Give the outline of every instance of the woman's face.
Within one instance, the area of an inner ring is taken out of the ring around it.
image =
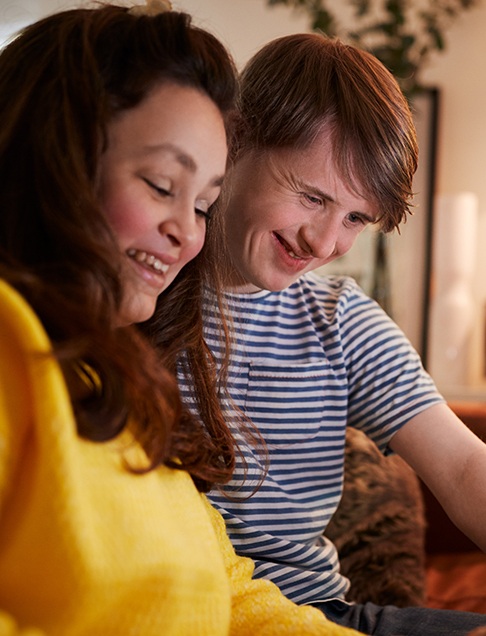
[[[250,152],[242,157],[231,170],[229,202],[225,214],[228,247],[235,268],[232,279],[226,282],[230,288],[249,293],[261,289],[276,291],[286,288],[303,274],[326,264],[347,252],[363,229],[378,218],[379,210],[372,202],[358,195],[352,187],[342,179],[335,166],[329,133],[325,128],[306,149],[275,149],[262,154]]]
[[[172,83],[166,83],[156,88],[139,106],[119,114],[108,128],[108,147],[101,160],[99,198],[122,254],[122,275],[123,297],[120,320],[121,325],[141,322],[153,316],[158,295],[168,287],[183,267],[198,254],[204,243],[208,210],[218,197],[225,169],[227,149],[224,123],[219,110],[209,97],[197,90]]]

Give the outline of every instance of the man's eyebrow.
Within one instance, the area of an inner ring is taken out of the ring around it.
[[[355,212],[361,215],[371,224],[375,224],[377,223],[379,219],[378,216],[373,216],[367,213],[360,211]]]
[[[302,187],[314,194],[318,195],[321,198],[333,203],[336,203],[336,199],[327,193],[323,191],[319,188],[315,186],[307,184],[302,184]]]
[[[330,202],[335,203],[336,201],[333,197],[316,186],[306,182],[301,179],[302,178],[292,177],[291,180],[294,184],[294,187],[298,190],[314,194],[320,198],[324,199]]]

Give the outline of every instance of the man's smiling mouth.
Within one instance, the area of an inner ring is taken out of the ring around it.
[[[310,260],[310,255],[300,255],[296,254],[289,244],[278,234],[274,232],[274,235],[282,246],[283,246],[286,251],[290,257],[296,260]]]

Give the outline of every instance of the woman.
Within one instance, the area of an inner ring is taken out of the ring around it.
[[[198,317],[198,300],[180,272],[202,248],[212,205],[220,192],[226,161],[226,122],[231,112],[235,90],[234,66],[217,39],[191,25],[187,15],[169,11],[164,1],[130,9],[113,5],[60,12],[26,28],[0,55],[0,182],[0,633],[102,636],[136,633],[146,636],[165,634],[346,634],[314,610],[293,606],[273,586],[251,581],[252,562],[234,556],[221,519],[198,491],[230,477],[235,453],[217,405],[209,358],[203,353],[198,359],[211,382],[203,418],[212,436],[182,408],[173,375],[158,361],[165,319],[156,307],[170,305],[172,348],[166,355],[169,363],[178,346],[197,349],[200,328],[189,323],[180,308]],[[171,295],[161,296],[180,274]],[[145,335],[135,326],[144,321]]]

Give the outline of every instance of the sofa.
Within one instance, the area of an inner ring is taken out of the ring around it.
[[[347,433],[344,488],[342,500],[326,531],[326,535],[333,540],[339,552],[342,572],[352,581],[348,599],[356,602],[371,601],[379,605],[416,606],[473,611],[486,614],[486,556],[452,524],[437,501],[408,465],[398,456],[383,457],[374,444],[361,432],[350,428]],[[454,402],[449,405],[475,433],[486,438],[486,409],[483,405]]]

